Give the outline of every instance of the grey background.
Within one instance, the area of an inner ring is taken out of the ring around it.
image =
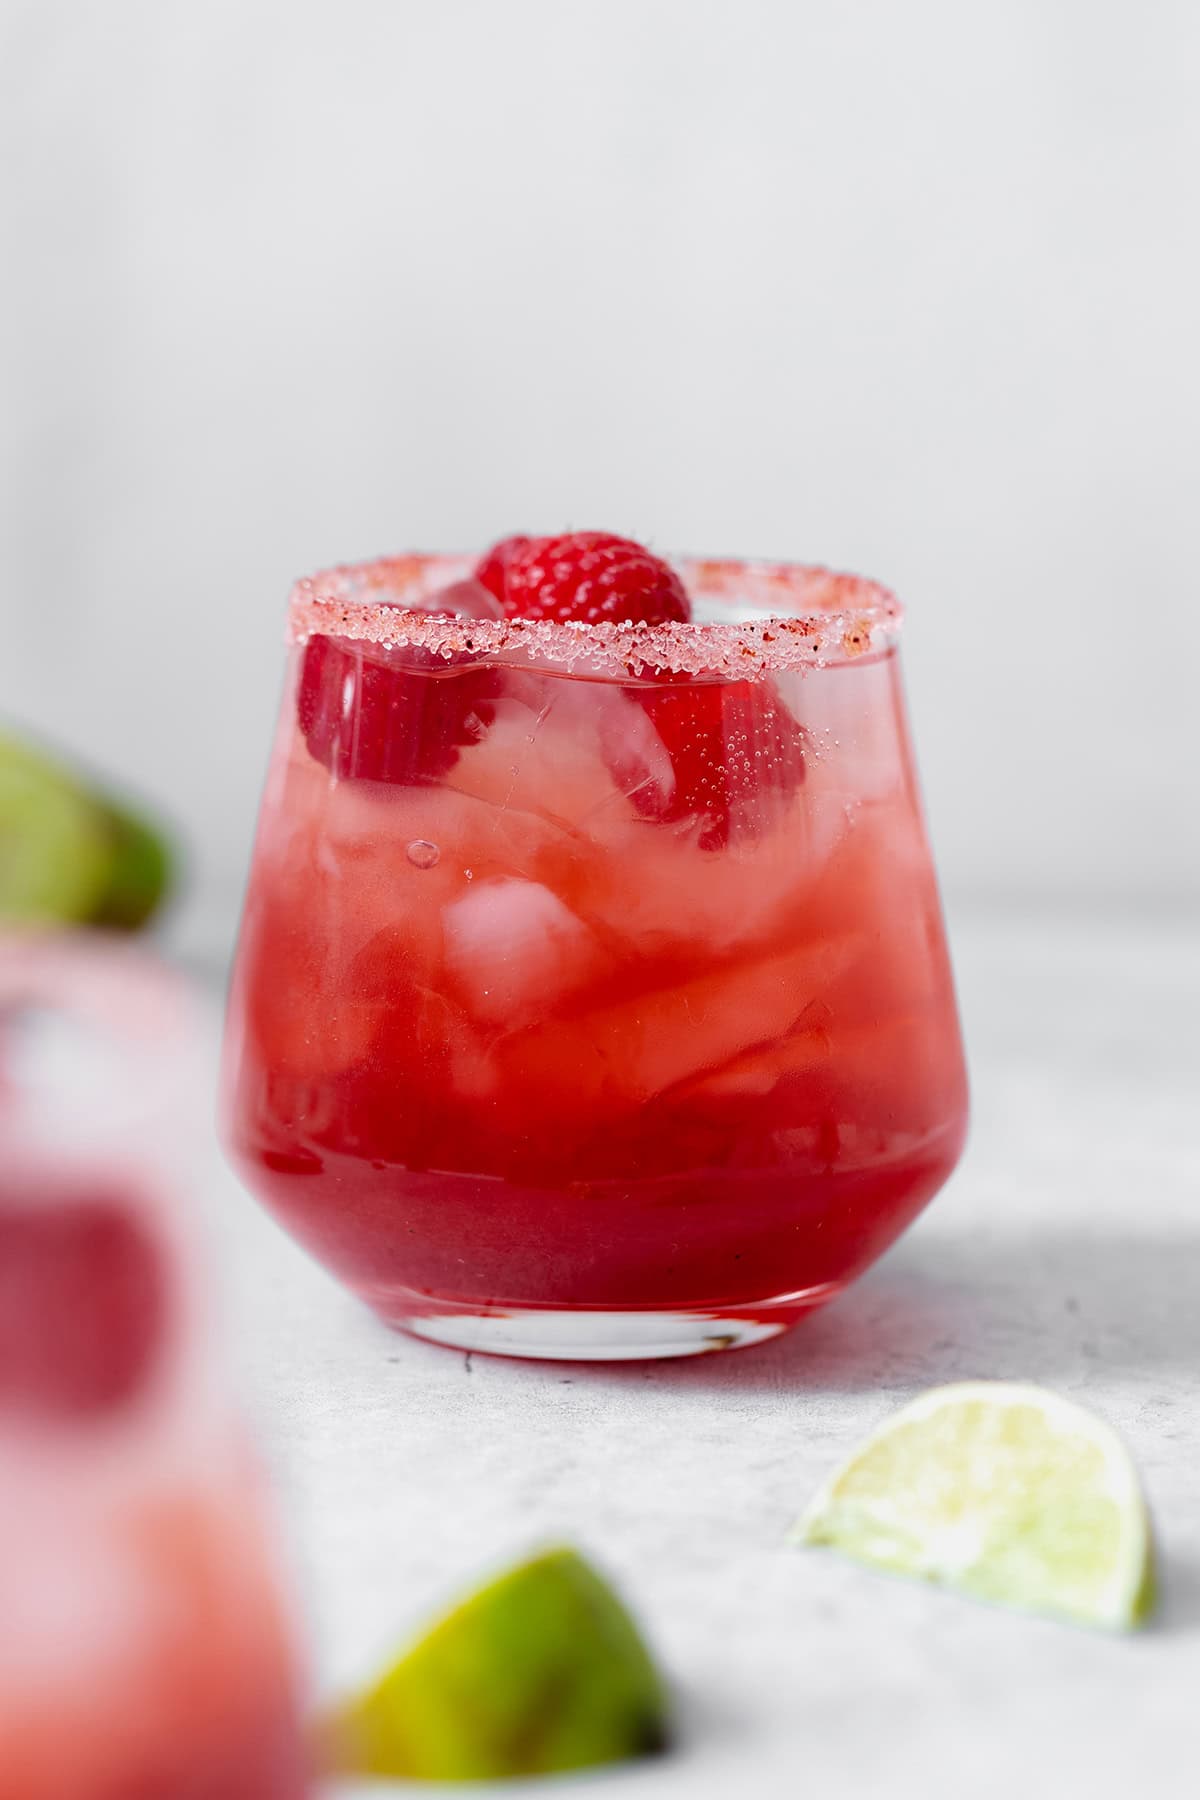
[[[219,957],[231,936],[277,695],[282,602],[294,573],[389,548],[472,545],[513,529],[603,525],[673,548],[811,558],[879,575],[909,602],[908,677],[929,807],[950,906],[1188,907],[1200,888],[1194,794],[1200,263],[1195,226],[1200,145],[1200,9],[1190,0],[982,0],[504,0],[80,4],[11,0],[0,9],[1,710],[71,745],[168,808],[192,843],[193,885],[172,926],[177,944]]]

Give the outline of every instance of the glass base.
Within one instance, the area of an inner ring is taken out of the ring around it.
[[[827,1285],[726,1309],[634,1310],[529,1308],[490,1308],[438,1301],[417,1294],[372,1296],[372,1304],[386,1322],[415,1336],[459,1350],[538,1360],[602,1361],[656,1359],[692,1356],[751,1346],[781,1334],[805,1314],[838,1293],[840,1284]]]

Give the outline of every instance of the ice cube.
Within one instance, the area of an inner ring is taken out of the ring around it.
[[[785,1077],[808,1074],[828,1062],[832,1045],[832,1011],[824,1001],[815,1001],[801,1014],[784,1037],[741,1054],[734,1059],[677,1086],[674,1092],[682,1099],[741,1100],[770,1094]]]
[[[447,784],[503,809],[516,808],[575,826],[599,808],[623,804],[594,738],[564,729],[555,710],[553,691],[521,699],[509,695],[495,702],[491,726],[483,742],[465,751],[447,777]]]
[[[648,1097],[704,1070],[714,1069],[757,1043],[767,1043],[784,1035],[812,1002],[861,951],[860,936],[849,932],[833,940],[810,942],[755,963],[737,963],[674,989],[663,990],[639,1006],[638,1030],[631,1034],[632,1053],[626,1079],[631,1091]]]
[[[638,954],[690,953],[717,955],[739,946],[786,940],[800,922],[805,895],[821,872],[798,825],[807,802],[801,789],[780,831],[748,850],[699,851],[690,832],[679,836],[671,826],[640,824],[631,831],[622,856],[598,857],[580,871],[577,891],[572,897],[579,913],[604,936],[615,934]]]
[[[486,620],[501,620],[505,615],[502,606],[486,587],[472,578],[466,578],[435,591],[422,600],[422,609],[432,612],[452,613],[458,616]]]
[[[493,704],[491,725],[483,743],[463,751],[447,778],[448,784],[498,805],[535,812],[575,833],[581,856],[594,844],[622,853],[642,834],[636,812],[626,796],[649,783],[669,795],[673,776],[669,759],[645,712],[617,689],[595,682],[528,676]]]
[[[547,885],[567,894],[578,862],[577,837],[562,824],[512,803],[513,772],[481,750],[470,752],[470,768],[490,772],[491,795],[486,799],[448,786],[389,787],[376,783],[330,783],[324,770],[305,755],[295,760],[286,793],[262,835],[247,915],[239,976],[252,1029],[270,1066],[296,1080],[336,1075],[365,1058],[391,1007],[389,983],[399,1004],[412,985],[442,986],[443,916],[455,903],[507,877]],[[502,701],[503,737],[516,757],[536,727],[535,715],[515,702]],[[336,1006],[322,1005],[319,995],[336,994]]]
[[[443,916],[445,969],[463,1002],[478,1021],[515,1030],[552,1011],[557,1001],[592,981],[604,967],[605,955],[593,934],[549,887],[525,879],[504,878],[478,884],[449,907]]]
[[[657,800],[659,809],[665,808],[675,789],[675,774],[669,753],[644,707],[628,694],[608,683],[579,680],[557,684],[546,722],[551,729],[559,729],[574,740],[592,743],[622,796],[648,792]]]
[[[503,1054],[505,1086],[534,1085],[547,1104],[578,1112],[593,1107],[640,1105],[662,1092],[728,1064],[747,1051],[785,1037],[806,1009],[863,949],[862,934],[847,933],[835,939],[811,942],[753,961],[734,962],[693,979],[520,1034]]]

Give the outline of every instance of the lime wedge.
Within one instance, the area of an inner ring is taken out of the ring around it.
[[[147,821],[127,808],[110,803],[104,808],[111,846],[111,861],[105,888],[90,921],[96,924],[129,931],[138,929],[157,911],[165,896],[172,874],[171,857],[165,841]]]
[[[457,1780],[492,1779],[547,1773],[622,1760],[660,1750],[666,1742],[666,1702],[663,1686],[634,1622],[610,1587],[575,1551],[563,1547],[520,1564],[462,1602],[394,1663],[376,1683],[338,1709],[320,1732],[328,1765],[341,1773],[380,1777]]]
[[[112,864],[111,838],[105,819],[81,785],[57,763],[6,734],[0,734],[0,921],[19,924],[89,920],[104,894]]]
[[[49,754],[0,731],[0,924],[89,924],[132,930],[142,925],[159,906],[169,882],[171,858],[165,842],[148,822],[98,791]]]
[[[1154,1605],[1153,1550],[1148,1514],[1134,1464],[1116,1434],[1094,1415],[1035,1385],[979,1381],[929,1390],[890,1419],[838,1470],[810,1505],[791,1536],[796,1543],[830,1546],[855,1559],[901,1575],[937,1582],[990,1603],[1112,1629],[1129,1629],[1145,1619]]]

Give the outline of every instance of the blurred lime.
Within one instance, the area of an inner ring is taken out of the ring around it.
[[[110,804],[104,809],[112,852],[108,880],[91,922],[119,929],[134,930],[147,922],[164,899],[171,878],[171,858],[165,841],[148,822],[127,808]]]
[[[632,1619],[607,1583],[572,1549],[554,1549],[514,1568],[461,1603],[395,1662],[377,1683],[339,1708],[323,1731],[330,1763],[342,1772],[373,1776],[453,1780],[491,1779],[547,1773],[622,1760],[662,1749],[667,1736],[664,1688]]]
[[[50,755],[0,731],[0,922],[19,925],[92,923],[125,929],[138,928],[156,911],[169,885],[171,859],[165,841],[147,821],[101,794]]]
[[[81,786],[57,765],[7,735],[0,735],[0,919],[18,923],[88,920],[102,902],[113,861],[110,833],[104,816]]]
[[[891,1418],[855,1452],[813,1501],[792,1536],[799,1543],[830,1546],[861,1562],[943,1584],[990,1603],[1114,1629],[1128,1629],[1145,1619],[1153,1605],[1153,1550],[1147,1511],[1134,1465],[1115,1433],[1094,1415],[1036,1386],[998,1382],[977,1382],[932,1389]]]

